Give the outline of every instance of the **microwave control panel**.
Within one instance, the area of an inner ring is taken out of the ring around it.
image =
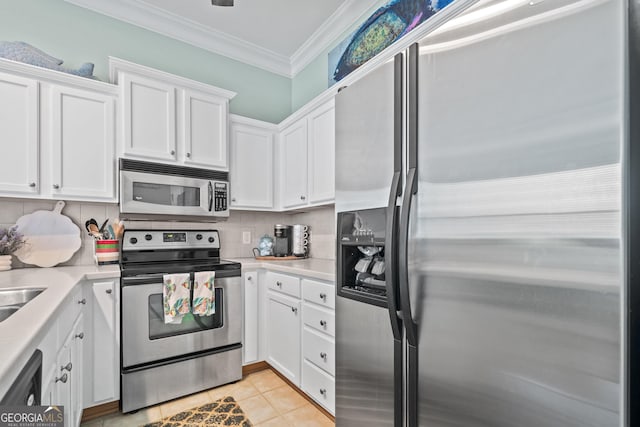
[[[214,212],[222,212],[227,211],[228,207],[227,205],[228,195],[228,183],[216,182],[214,185]]]

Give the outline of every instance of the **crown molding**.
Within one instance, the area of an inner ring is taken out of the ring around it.
[[[220,55],[290,78],[292,77],[290,59],[285,56],[248,42],[220,31],[215,30],[198,23],[173,14],[141,0],[112,0],[108,1],[100,0],[64,0],[67,2],[111,17],[184,42]]]
[[[362,0],[346,0],[294,53],[291,57],[291,75],[295,76],[333,44],[339,37],[353,26],[358,25],[362,22],[374,11],[389,0],[379,0],[371,1],[372,5],[364,10],[357,5],[362,5]]]

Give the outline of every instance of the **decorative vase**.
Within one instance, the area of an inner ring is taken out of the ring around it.
[[[0,255],[0,271],[2,271],[11,270],[12,256],[13,255]]]

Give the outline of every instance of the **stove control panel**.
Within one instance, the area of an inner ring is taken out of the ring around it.
[[[176,231],[170,230],[126,230],[123,238],[122,251],[132,250],[175,249],[220,249],[220,242],[219,235],[217,230],[180,230]]]

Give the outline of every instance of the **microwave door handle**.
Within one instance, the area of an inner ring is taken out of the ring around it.
[[[212,211],[213,203],[213,187],[211,181],[209,181],[208,184],[208,211],[210,212]]]

